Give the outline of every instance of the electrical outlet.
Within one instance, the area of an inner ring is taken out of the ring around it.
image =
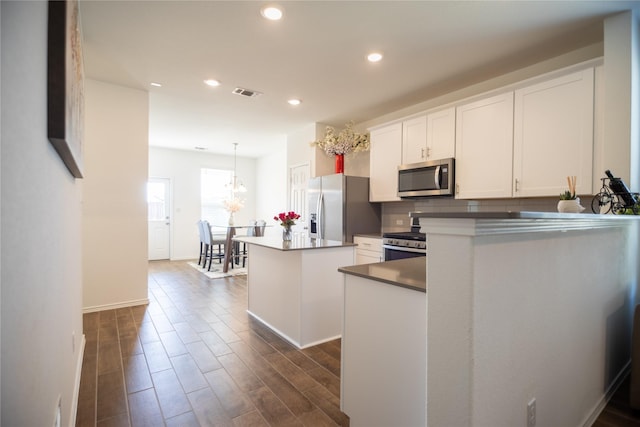
[[[396,221],[396,225],[404,225],[404,221],[401,219],[397,219]]]
[[[535,427],[536,421],[536,398],[532,398],[527,405],[527,427]]]

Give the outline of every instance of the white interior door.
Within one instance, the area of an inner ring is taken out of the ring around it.
[[[307,231],[308,218],[307,195],[307,190],[310,172],[310,166],[307,162],[306,164],[290,167],[289,171],[290,179],[289,192],[290,190],[289,205],[291,210],[301,215],[300,219],[293,228],[295,232],[302,232]]]
[[[170,180],[166,178],[150,178],[147,185],[148,217],[148,260],[157,260],[170,259]]]

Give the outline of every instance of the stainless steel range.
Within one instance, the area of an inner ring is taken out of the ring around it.
[[[416,257],[426,256],[426,235],[419,232],[420,226],[413,225],[410,232],[392,232],[383,234],[383,240],[384,260],[386,261]]]

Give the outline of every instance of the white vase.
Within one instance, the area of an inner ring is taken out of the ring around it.
[[[583,212],[585,208],[580,205],[580,200],[578,196],[576,199],[570,200],[559,200],[557,207],[558,212],[563,213],[578,213]]]
[[[229,226],[233,226],[234,224],[234,219],[233,212],[230,212],[229,221],[228,219],[228,224]]]

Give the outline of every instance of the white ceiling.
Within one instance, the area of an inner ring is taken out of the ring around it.
[[[348,121],[362,122],[423,101],[455,85],[471,84],[601,40],[603,16],[640,6],[638,1],[281,1],[285,17],[276,23],[262,19],[259,8],[268,2],[240,1],[109,1],[82,1],[80,6],[84,40],[85,72],[88,77],[150,92],[150,145],[190,149],[203,146],[211,153],[233,154],[233,142],[238,142],[238,156],[259,157],[284,144],[286,135],[317,122],[341,127]],[[246,98],[230,93],[238,86],[264,93],[257,98]],[[375,65],[367,62],[364,56],[374,49],[384,52],[384,59]],[[208,78],[218,79],[223,85],[212,89],[202,82]],[[285,102],[293,96],[304,101],[296,108]],[[150,82],[162,83],[162,88],[150,87]]]

